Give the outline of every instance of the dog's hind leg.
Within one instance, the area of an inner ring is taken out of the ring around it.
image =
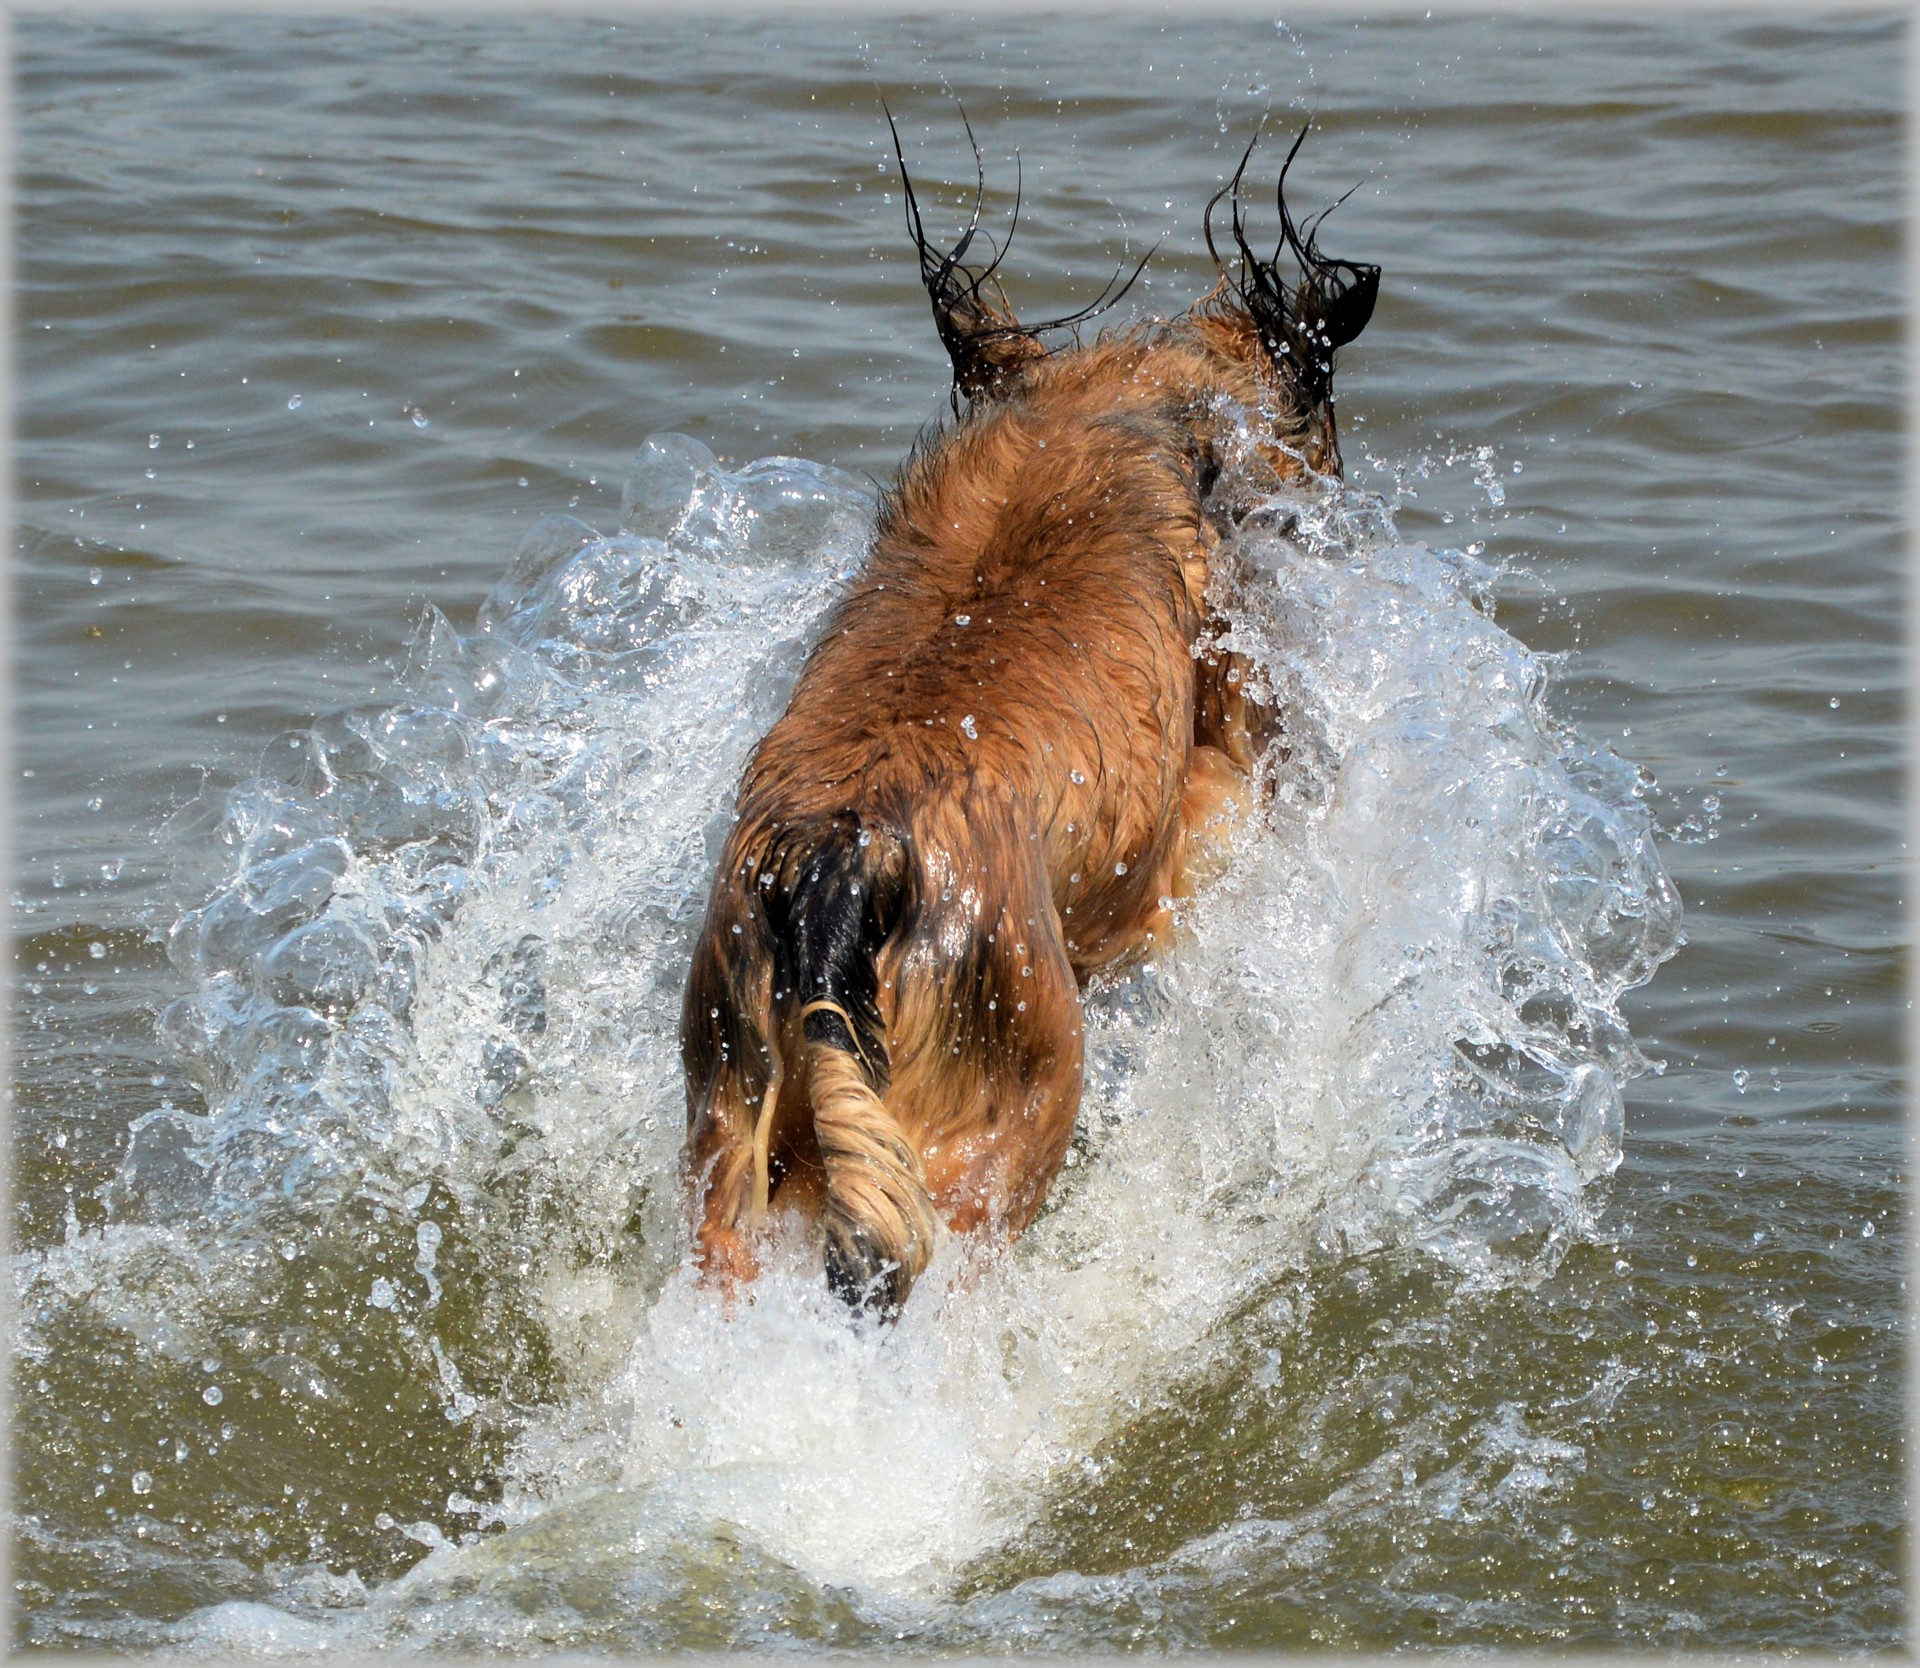
[[[758,1269],[747,1235],[765,1212],[768,1188],[763,1145],[758,1138],[778,1101],[782,1075],[770,1024],[772,959],[737,895],[720,897],[694,957],[683,1013],[681,1042],[692,1112],[684,1164],[694,1212],[694,1252],[703,1270],[724,1284],[753,1279]],[[738,934],[728,931],[736,914],[740,917]]]
[[[951,871],[935,878],[916,930],[882,966],[898,984],[890,1032],[895,1077],[888,1099],[919,1148],[935,1204],[957,1233],[987,1226],[1015,1236],[1032,1221],[1064,1159],[1079,1106],[1082,1078],[1082,1020],[1077,983],[1036,840],[991,828],[992,810],[973,806],[963,828],[950,828]]]

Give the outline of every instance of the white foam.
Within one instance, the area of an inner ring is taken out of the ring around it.
[[[826,1295],[815,1250],[792,1244],[730,1315],[689,1281],[674,1165],[684,1120],[675,1044],[680,984],[744,751],[779,711],[822,612],[861,557],[873,505],[863,485],[786,458],[723,471],[695,441],[666,436],[643,452],[612,536],[557,517],[541,524],[467,636],[430,617],[399,703],[331,715],[270,749],[270,772],[232,792],[211,820],[231,859],[226,884],[176,926],[171,950],[196,988],[164,1021],[208,1087],[207,1123],[162,1121],[121,1190],[125,1208],[210,1245],[208,1225],[313,1219],[357,1194],[417,1213],[429,1181],[452,1191],[497,1252],[487,1264],[549,1335],[560,1383],[523,1421],[489,1540],[448,1547],[374,1597],[355,1638],[517,1636],[507,1590],[566,1546],[582,1571],[729,1537],[817,1592],[844,1587],[875,1608],[926,1605],[1033,1516],[1064,1468],[1081,1466],[1152,1385],[1187,1364],[1277,1268],[1391,1243],[1421,1248],[1484,1283],[1544,1278],[1589,1224],[1594,1183],[1619,1161],[1621,1082],[1643,1067],[1615,1005],[1673,946],[1679,921],[1632,768],[1543,709],[1550,668],[1492,620],[1493,572],[1469,555],[1401,542],[1380,499],[1328,482],[1248,524],[1218,604],[1285,716],[1286,753],[1265,767],[1270,796],[1166,960],[1089,992],[1088,1088],[1072,1166],[1035,1229],[1007,1256],[948,1242],[895,1328],[860,1328]],[[230,1605],[202,1617],[220,1640],[248,1621]],[[474,1615],[498,1591],[497,1633]]]

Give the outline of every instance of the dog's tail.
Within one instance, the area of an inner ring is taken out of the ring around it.
[[[774,947],[774,1034],[791,1036],[796,1021],[804,1057],[806,1099],[826,1178],[825,1255],[828,1284],[849,1306],[895,1312],[932,1254],[936,1219],[918,1154],[884,1103],[890,1065],[878,1001],[877,955],[900,922],[908,902],[909,866],[905,840],[848,812],[826,820],[809,820],[780,830],[767,857],[772,879],[762,890]],[[757,1164],[766,1164],[764,1129],[756,1144]]]

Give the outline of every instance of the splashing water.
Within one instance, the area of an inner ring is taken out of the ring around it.
[[[1493,623],[1494,570],[1471,555],[1401,542],[1382,499],[1326,480],[1247,518],[1216,589],[1225,645],[1247,656],[1285,724],[1224,874],[1183,911],[1181,943],[1165,960],[1089,990],[1086,1095],[1068,1167],[1038,1224],[1012,1251],[946,1242],[895,1328],[853,1326],[804,1245],[778,1246],[751,1298],[728,1315],[690,1280],[675,1169],[684,1116],[675,1037],[682,979],[745,752],[779,713],[823,612],[864,555],[874,504],[861,482],[787,457],[724,471],[697,442],[668,435],[642,450],[611,536],[561,516],[540,522],[466,636],[429,613],[397,702],[339,710],[273,743],[257,777],[183,817],[179,838],[214,836],[224,872],[170,933],[169,954],[192,988],[163,1015],[162,1036],[200,1081],[204,1115],[164,1105],[140,1120],[109,1194],[110,1226],[21,1260],[26,1314],[86,1303],[185,1362],[289,1262],[333,1269],[356,1324],[397,1326],[395,1356],[455,1428],[496,1433],[498,1497],[448,1508],[490,1536],[413,1526],[429,1557],[387,1587],[199,1611],[173,1637],[205,1646],[443,1641],[540,1647],[548,1611],[601,1616],[624,1647],[770,1642],[909,1624],[1024,1525],[1154,1385],[1191,1360],[1278,1271],[1394,1245],[1431,1256],[1481,1287],[1544,1279],[1591,1226],[1594,1184],[1620,1161],[1622,1083],[1645,1068],[1615,1005],[1674,949],[1680,925],[1636,769],[1545,711],[1550,666]],[[322,1403],[330,1382],[307,1355],[280,1350],[277,1380]]]

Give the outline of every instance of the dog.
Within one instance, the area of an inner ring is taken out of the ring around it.
[[[1279,173],[1280,239],[1268,260],[1248,246],[1240,186],[1259,134],[1202,218],[1220,282],[1184,316],[1050,351],[1041,338],[1112,304],[1114,287],[1071,318],[1022,326],[994,278],[1001,257],[969,269],[986,184],[978,148],[972,222],[950,253],[930,244],[895,129],[909,231],[953,375],[954,421],[916,446],[880,507],[870,555],[806,661],[785,713],[751,753],[693,957],[680,1027],[689,1116],[683,1163],[697,1264],[727,1291],[757,1275],[756,1233],[776,1209],[819,1224],[828,1286],[853,1309],[894,1316],[931,1256],[939,1229],[1019,1235],[1039,1211],[1068,1150],[1083,1085],[1081,989],[1092,975],[1162,942],[1178,899],[1281,729],[1240,657],[1210,645],[1209,579],[1236,511],[1214,492],[1230,454],[1279,484],[1341,470],[1331,388],[1333,352],[1359,335],[1376,304],[1379,267],[1328,258],[1288,211],[1284,187],[1304,126]],[[1213,216],[1226,197],[1238,260],[1231,272],[1214,245]]]

